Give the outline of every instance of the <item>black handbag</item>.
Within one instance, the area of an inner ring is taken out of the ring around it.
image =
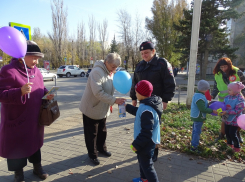
[[[39,124],[43,126],[48,126],[52,124],[60,115],[60,113],[57,101],[55,100],[50,100],[52,101],[47,100],[43,100],[42,103],[40,110],[39,117]]]

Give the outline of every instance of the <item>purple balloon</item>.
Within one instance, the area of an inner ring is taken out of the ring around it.
[[[241,129],[245,130],[245,114],[240,115],[237,119],[237,123],[238,125]]]
[[[15,58],[21,58],[25,56],[26,55],[27,47],[26,39],[22,33],[18,30],[12,27],[9,27],[8,26],[0,28],[0,49],[7,54]]]
[[[212,102],[214,103],[210,104],[209,108],[213,109],[211,110],[216,110],[221,108],[223,112],[224,111],[226,110],[226,106],[224,102],[216,101],[217,102]],[[211,113],[211,115],[216,116],[217,116],[217,114]]]

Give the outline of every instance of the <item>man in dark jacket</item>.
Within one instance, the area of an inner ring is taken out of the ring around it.
[[[137,100],[135,90],[135,86],[138,82],[142,80],[146,80],[150,82],[153,86],[153,92],[152,94],[156,95],[162,98],[163,108],[164,109],[166,109],[168,101],[171,101],[174,95],[175,89],[175,81],[171,64],[165,59],[164,58],[160,58],[156,56],[156,51],[153,44],[150,42],[143,42],[140,46],[140,50],[143,60],[138,63],[135,70],[134,74],[133,81],[130,93],[130,97],[132,98],[132,105],[135,106],[137,105]],[[155,148],[153,159],[154,163],[157,159],[158,153],[158,148]]]

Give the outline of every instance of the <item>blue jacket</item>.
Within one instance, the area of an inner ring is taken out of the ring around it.
[[[157,96],[153,96],[140,101],[140,105],[139,108],[131,105],[127,104],[126,109],[126,111],[134,115],[136,115],[134,126],[134,140],[132,144],[137,150],[137,152],[138,152],[151,149],[155,144],[159,144],[160,142],[160,121],[163,110],[162,99]]]
[[[195,93],[192,99],[191,108],[191,117],[194,118],[198,118],[201,114],[202,119],[206,119],[206,113],[201,112],[198,107],[197,104],[197,103],[199,100],[203,100],[205,102],[205,106],[208,107],[208,103],[206,98],[204,94],[200,93]]]

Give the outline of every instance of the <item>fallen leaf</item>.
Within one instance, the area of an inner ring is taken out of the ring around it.
[[[202,164],[202,162],[197,162],[197,164]]]
[[[69,174],[73,174],[73,172],[69,172]]]
[[[71,172],[72,172],[70,168],[69,170]]]
[[[189,158],[189,160],[195,160],[193,158]]]
[[[224,163],[222,163],[222,165],[227,165]]]
[[[110,170],[106,172],[110,173],[108,174],[112,174],[112,171]]]
[[[170,160],[171,162],[171,158],[167,158]]]

